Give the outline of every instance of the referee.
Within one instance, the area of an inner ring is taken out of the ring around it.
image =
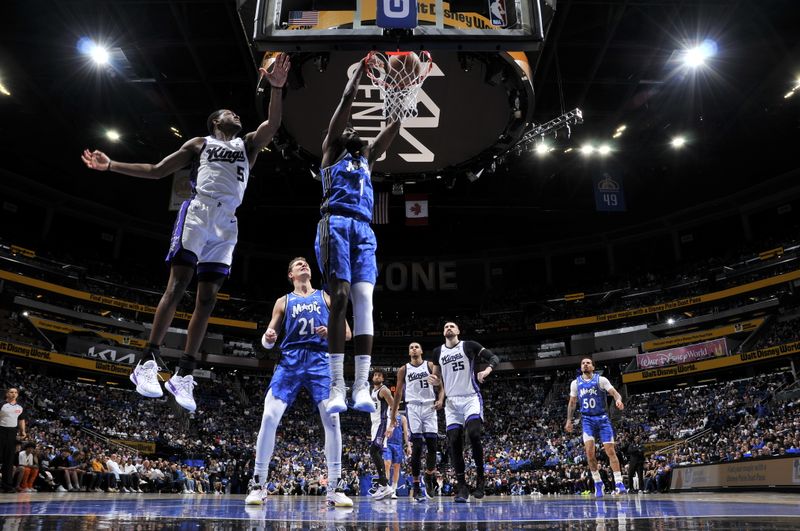
[[[24,418],[20,418],[24,409],[16,402],[19,394],[18,389],[11,387],[6,392],[6,400],[0,409],[0,462],[2,462],[2,491],[7,492],[16,492],[13,483],[13,472],[16,442],[18,428],[22,439],[27,438]]]

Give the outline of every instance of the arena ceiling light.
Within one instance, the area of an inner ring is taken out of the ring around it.
[[[685,137],[681,135],[672,138],[671,143],[670,141],[671,146],[675,149],[680,149],[685,146],[685,145],[687,141]]]
[[[799,90],[800,90],[800,78],[798,78],[795,83],[795,84],[789,92],[784,95],[784,99],[787,99],[791,97]]]
[[[183,138],[183,136],[180,131],[176,127],[172,126],[169,127],[171,133],[178,138]],[[263,148],[262,151],[264,150]]]
[[[538,143],[537,142],[535,149],[536,154],[541,157],[546,155],[550,150],[549,146],[543,141],[542,141]]]
[[[590,144],[584,144],[580,149],[581,153],[585,156],[589,156],[594,152],[595,148]]]
[[[108,129],[110,130],[106,130],[105,135],[107,139],[113,142],[118,142],[121,138],[121,136],[119,132],[113,129]]]
[[[101,66],[108,64],[110,57],[109,50],[104,46],[99,44],[89,37],[81,37],[77,44],[78,51],[90,57],[96,64]]]
[[[598,146],[597,152],[602,156],[606,156],[610,154],[611,152],[611,148],[608,144],[604,144],[599,147]]]
[[[667,320],[667,324],[669,325],[673,325],[675,323],[675,319],[673,318],[668,318]]]
[[[5,96],[11,96],[11,93],[5,85],[1,82],[0,83],[0,94],[4,95]]]
[[[690,68],[696,68],[704,66],[709,58],[713,57],[718,52],[718,46],[716,42],[710,39],[705,39],[702,43],[694,47],[687,49],[683,52],[683,64]]]

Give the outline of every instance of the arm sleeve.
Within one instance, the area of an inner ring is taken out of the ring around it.
[[[499,363],[499,358],[493,353],[478,343],[473,341],[464,341],[464,351],[473,361],[477,358],[487,363],[493,370]]]
[[[573,380],[570,385],[570,389],[569,396],[572,397],[576,397],[578,396],[577,387],[577,381]]]
[[[602,391],[607,391],[614,388],[608,379],[602,376],[598,379],[598,385]]]

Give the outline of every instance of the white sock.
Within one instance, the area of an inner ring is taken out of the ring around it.
[[[614,471],[613,474],[615,483],[622,483],[623,481],[622,475],[621,472]]]
[[[333,415],[327,414],[322,401],[318,405],[320,416],[325,433],[325,453],[327,468],[329,488],[334,490],[337,486],[336,483],[341,477],[342,441],[339,417],[338,413]]]
[[[344,376],[343,371],[344,353],[337,353],[335,354],[330,354],[330,363],[331,385],[343,391],[345,387]]]
[[[286,403],[274,397],[270,388],[264,400],[264,410],[262,414],[262,423],[257,437],[256,454],[254,468],[254,475],[258,476],[261,486],[266,485],[268,477],[269,466],[274,449],[276,432],[281,419],[287,407]]]
[[[602,481],[599,471],[593,471],[591,472],[592,476],[593,480],[594,480],[595,484],[600,484]]]
[[[397,490],[398,486],[398,483],[397,482],[393,482],[392,484],[392,488],[395,490]]]
[[[354,388],[357,388],[358,385],[362,385],[368,381],[370,367],[371,365],[371,355],[355,355],[355,379]]]

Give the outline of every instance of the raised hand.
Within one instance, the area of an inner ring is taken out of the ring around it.
[[[110,158],[102,152],[98,150],[90,151],[86,148],[82,154],[81,159],[88,168],[99,171],[108,171],[110,164]]]
[[[280,88],[285,85],[289,70],[291,65],[288,55],[282,53],[278,53],[270,71],[264,68],[259,68],[259,71],[273,87]]]

